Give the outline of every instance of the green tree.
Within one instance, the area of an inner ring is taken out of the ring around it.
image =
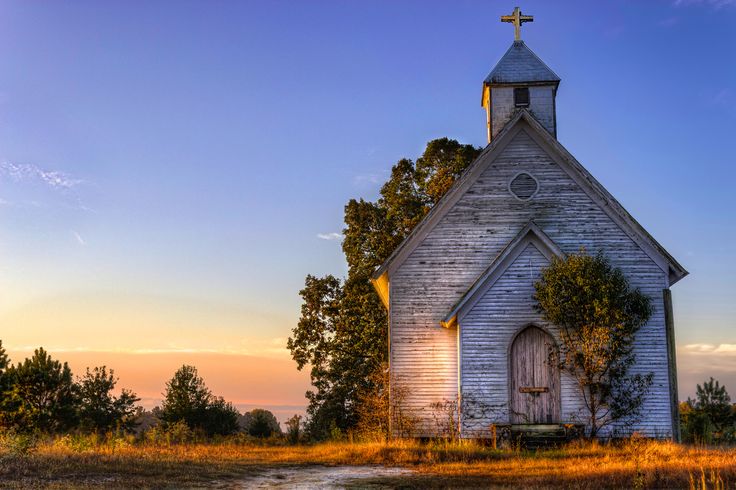
[[[0,408],[2,405],[2,398],[6,388],[5,381],[6,378],[5,373],[10,365],[10,360],[2,344],[2,342],[0,339]]]
[[[14,410],[10,400],[10,388],[9,377],[6,372],[10,365],[10,360],[0,340],[0,427],[7,427],[10,423],[11,418],[9,412]]]
[[[204,430],[209,435],[227,435],[236,433],[238,430],[238,419],[240,414],[234,406],[230,402],[226,402],[223,397],[213,397],[207,407],[206,413]]]
[[[214,397],[193,365],[184,365],[175,372],[171,380],[167,382],[164,397],[159,416],[165,426],[172,426],[177,423],[183,421],[189,428],[199,430],[211,436],[217,434],[224,435],[234,433],[237,428],[237,418],[239,414],[231,404],[226,402],[220,397]]]
[[[5,349],[2,344],[2,340],[0,340],[0,376],[2,376],[10,365],[10,360]]]
[[[244,414],[241,419],[240,423],[243,430],[252,436],[262,438],[269,437],[273,434],[281,434],[281,428],[275,416],[268,410],[255,408],[251,411]]]
[[[133,430],[136,408],[135,403],[141,400],[131,391],[123,388],[117,397],[112,394],[118,381],[112,369],[108,370],[105,365],[91,369],[87,368],[85,375],[79,379],[77,384],[78,388],[79,415],[80,427],[84,430],[99,432],[103,432],[114,429],[129,431]]]
[[[299,442],[301,438],[301,425],[302,416],[295,414],[290,418],[286,422],[287,431],[286,432],[288,440],[293,444],[295,444]]]
[[[371,377],[387,359],[387,321],[386,312],[370,282],[371,275],[415,227],[480,152],[478,148],[443,138],[429,142],[424,153],[415,163],[403,158],[392,167],[390,178],[382,187],[377,201],[373,202],[362,199],[351,199],[345,207],[342,249],[348,266],[348,276],[343,280],[330,275],[319,278],[311,275],[307,276],[304,289],[299,292],[302,298],[301,317],[287,344],[299,370],[309,365],[313,390],[306,393],[309,401],[307,430],[312,437],[326,438],[338,428],[341,432],[354,427],[358,420],[357,410],[358,394],[377,389]]]
[[[704,382],[702,386],[698,384],[696,388],[696,396],[695,400],[688,398],[687,402],[681,405],[681,416],[683,427],[684,438],[692,442],[732,442],[734,438],[736,415],[729,395],[725,387],[711,377],[709,381]]]
[[[638,415],[653,378],[652,374],[630,374],[630,368],[635,362],[633,347],[636,332],[648,321],[652,311],[649,298],[637,289],[632,289],[621,270],[613,267],[602,254],[593,257],[581,252],[562,259],[554,258],[535,285],[537,307],[545,320],[559,327],[561,344],[558,352],[549,353],[562,371],[570,374],[576,381],[586,407],[591,438],[595,437],[601,428],[615,422],[632,422]]]
[[[43,348],[35,349],[33,356],[16,365],[7,368],[3,376],[5,380],[5,388],[0,415],[0,425],[22,431],[60,432],[74,427],[77,422],[76,414],[77,396],[69,366],[53,359]]]
[[[476,148],[471,145],[459,145],[457,141],[446,138],[441,138],[429,142],[423,154],[416,162],[416,180],[420,193],[428,199],[430,205],[436,204],[441,199],[454,183],[456,179],[465,169],[480,153],[480,149]]]

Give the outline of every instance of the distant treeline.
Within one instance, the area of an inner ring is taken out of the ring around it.
[[[211,393],[194,366],[185,365],[178,369],[167,383],[162,405],[148,412],[136,404],[140,400],[133,391],[124,388],[114,394],[118,380],[113,371],[105,366],[87,368],[83,375],[75,377],[67,364],[54,359],[42,348],[36,349],[33,355],[23,361],[12,364],[0,340],[0,429],[17,433],[63,434],[73,432],[96,433],[134,433],[138,436],[177,442],[243,433],[256,437],[267,437],[283,435],[278,421],[269,410],[258,409],[242,414],[229,402]],[[287,422],[289,438],[299,439],[301,417],[296,415]]]
[[[115,395],[117,380],[113,370],[103,366],[86,369],[83,375],[75,377],[67,364],[54,359],[42,348],[37,349],[31,357],[11,365],[0,340],[0,431],[22,434],[64,434],[68,433],[135,434],[138,438],[156,442],[185,442],[239,434],[262,438],[281,437],[295,443],[311,435],[303,433],[302,417],[295,415],[286,422],[286,434],[282,430],[275,416],[268,410],[258,409],[242,414],[229,402],[211,393],[194,366],[185,365],[178,369],[167,383],[162,404],[149,411],[137,405],[140,400],[133,391],[123,388]],[[736,405],[732,404],[726,388],[712,378],[697,387],[696,397],[679,404],[683,442],[709,443],[736,443]],[[385,396],[373,397],[359,397],[358,411],[363,429],[352,435],[361,438],[388,438],[389,404]],[[329,437],[337,440],[351,435],[335,429]],[[387,386],[389,379],[373,379],[374,384]]]

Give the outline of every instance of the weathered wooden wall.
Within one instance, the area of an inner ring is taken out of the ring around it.
[[[653,436],[667,437],[672,432],[662,289],[668,287],[667,275],[526,132],[522,129],[405,260],[391,275],[390,320],[391,368],[397,382],[411,390],[405,405],[422,419],[420,435],[433,435],[435,424],[430,403],[456,399],[461,382],[465,393],[472,392],[499,401],[508,399],[507,381],[507,363],[502,354],[507,351],[510,332],[538,319],[530,310],[531,281],[513,283],[514,274],[525,275],[519,271],[510,271],[507,282],[478,304],[479,314],[466,333],[461,319],[459,331],[484,359],[478,359],[479,365],[465,365],[466,355],[459,351],[458,330],[441,328],[439,322],[498,254],[531,219],[566,253],[577,252],[583,245],[591,254],[602,250],[616,266],[622,268],[630,281],[653,299],[654,313],[650,321],[638,334],[636,352],[641,372],[655,372],[654,383],[644,408],[646,420],[635,428]],[[537,178],[540,187],[536,196],[526,203],[508,193],[508,181],[523,170]],[[568,391],[562,379],[562,411],[564,416],[571,416],[580,406]],[[458,355],[463,358],[463,370],[458,369]],[[490,347],[485,352],[481,346],[483,341]],[[490,158],[490,153],[480,158]]]
[[[529,91],[530,103],[528,108],[534,115],[537,119],[552,135],[556,135],[555,100],[555,89],[553,85],[546,85],[542,86],[530,86]],[[512,117],[516,109],[514,102],[513,92],[514,88],[511,86],[506,87],[493,87],[491,90],[491,136],[495,137]]]
[[[512,418],[509,412],[509,347],[515,335],[529,324],[540,326],[559,342],[559,330],[553,325],[547,324],[534,309],[532,297],[534,290],[533,284],[541,277],[541,270],[550,263],[534,245],[530,245],[499,278],[469,312],[460,319],[461,348],[463,363],[461,373],[462,394],[466,405],[476,404],[480,407],[495,407],[493,410],[475,408],[462,417],[464,435],[482,437],[491,423],[507,423]],[[583,409],[572,378],[562,375],[561,379],[560,414],[562,422],[577,422]]]

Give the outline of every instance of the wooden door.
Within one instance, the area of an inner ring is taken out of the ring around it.
[[[549,361],[549,354],[555,347],[554,341],[549,334],[534,326],[529,326],[516,336],[510,350],[510,387],[511,423],[520,424],[526,423],[535,424],[560,423],[560,378],[558,369]]]

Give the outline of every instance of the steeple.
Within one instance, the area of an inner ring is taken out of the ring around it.
[[[523,15],[517,6],[511,15],[501,17],[501,21],[513,23],[515,28],[515,39],[510,47],[483,82],[482,105],[487,111],[487,134],[489,143],[510,119],[516,111],[522,108],[528,109],[535,117],[552,135],[556,137],[556,125],[555,98],[560,79],[543,61],[532,52],[520,38],[521,23],[534,21],[532,16]]]

